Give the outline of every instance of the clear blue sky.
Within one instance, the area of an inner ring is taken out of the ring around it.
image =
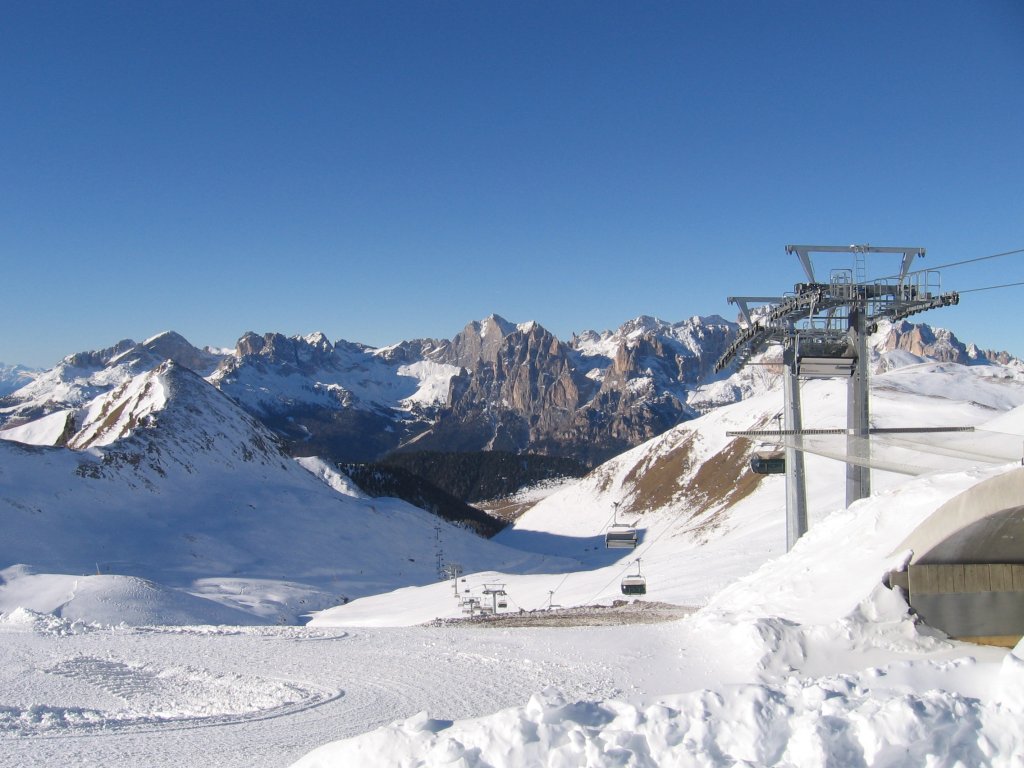
[[[803,277],[786,243],[924,246],[928,266],[1024,247],[1024,5],[1017,0],[966,2],[638,2],[497,0],[456,2],[33,2],[0,4],[0,256],[4,286],[0,361],[48,367],[69,353],[174,328],[198,345],[232,345],[244,331],[310,333],[379,345],[417,337],[451,337],[469,321],[495,312],[517,323],[534,319],[564,339],[574,331],[612,328],[642,313],[674,321],[696,314],[735,314],[725,296],[781,294]],[[967,339],[1022,354],[1020,287],[965,295],[961,305],[922,317]],[[943,271],[944,289],[965,289],[1024,280],[1024,255]]]

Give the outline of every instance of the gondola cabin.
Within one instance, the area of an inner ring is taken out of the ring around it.
[[[754,454],[749,465],[754,473],[763,475],[774,474],[781,474],[785,473],[785,463],[784,452],[778,451],[766,452],[762,451]]]
[[[636,574],[626,576],[622,579],[621,586],[621,592],[625,595],[642,595],[646,594],[646,580],[644,576]]]
[[[638,537],[637,530],[633,527],[622,524],[614,524],[609,527],[606,533],[605,544],[607,548],[635,548],[638,543]]]

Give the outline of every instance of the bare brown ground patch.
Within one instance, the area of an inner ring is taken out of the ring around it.
[[[692,465],[691,454],[695,434],[690,433],[669,452],[658,456],[651,460],[642,460],[635,465],[626,476],[623,483],[624,487],[631,487],[633,492],[627,511],[638,513],[666,506],[679,498],[685,491],[686,484],[682,480],[689,472]]]
[[[725,511],[752,493],[762,478],[749,469],[745,441],[733,440],[722,450],[703,463],[685,487],[686,497],[696,502],[691,521],[703,517],[694,532],[699,537],[707,536],[723,523]]]
[[[516,520],[529,509],[537,503],[537,501],[514,501],[506,499],[499,499],[482,502],[478,502],[474,505],[492,516],[507,522],[513,522]]]
[[[695,612],[697,607],[676,605],[659,602],[635,600],[631,602],[617,600],[610,606],[596,605],[571,608],[501,613],[496,615],[484,614],[470,618],[450,619],[441,619],[429,622],[427,626],[494,627],[498,628],[519,627],[558,627],[661,623],[681,619]]]
[[[695,526],[689,530],[697,539],[704,539],[724,522],[728,508],[750,495],[756,488],[762,478],[749,469],[746,441],[734,440],[694,469],[692,454],[698,436],[691,433],[670,451],[653,459],[638,462],[625,477],[624,486],[634,491],[627,511],[637,514],[671,505],[683,505],[690,510],[690,519]]]
[[[614,477],[614,473],[605,469],[596,469],[592,474],[598,485],[597,489],[599,493],[605,493],[609,491]]]

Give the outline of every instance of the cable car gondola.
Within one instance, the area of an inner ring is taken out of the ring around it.
[[[774,474],[781,474],[785,473],[785,461],[784,452],[780,450],[773,451],[760,451],[754,454],[750,462],[750,468],[754,473],[763,475]]]
[[[621,592],[625,595],[642,595],[646,594],[646,579],[640,572],[640,561],[638,557],[637,562],[637,573],[628,575],[623,578],[621,582]]]

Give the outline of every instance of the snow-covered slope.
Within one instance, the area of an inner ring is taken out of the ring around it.
[[[538,568],[541,559],[493,544],[398,500],[360,498],[347,491],[345,480],[322,465],[307,462],[311,472],[282,453],[273,435],[194,372],[173,363],[166,363],[131,379],[92,404],[82,429],[68,441],[77,451],[0,441],[0,504],[6,528],[0,543],[0,564],[26,564],[39,574],[113,574],[139,577],[200,594],[263,619],[293,622],[306,612],[359,595],[436,580],[439,557],[481,568],[502,564],[512,570]],[[15,607],[5,584],[0,587],[0,611]],[[46,601],[24,607],[50,611]]]
[[[620,653],[634,656],[634,695],[576,700],[553,688],[538,692],[523,704],[482,717],[451,722],[427,711],[349,740],[324,745],[294,764],[296,768],[409,765],[436,767],[451,765],[522,767],[535,765],[644,766],[710,765],[819,766],[860,765],[1015,766],[1024,750],[1024,694],[1024,641],[1012,652],[957,643],[918,623],[900,594],[881,585],[885,572],[905,561],[908,553],[893,552],[891,547],[945,501],[989,476],[1020,469],[1014,466],[920,477],[833,514],[813,528],[790,552],[768,562],[716,594],[699,613],[660,627],[635,626]],[[688,559],[677,558],[678,569],[701,567]]]
[[[648,599],[683,605],[701,605],[717,591],[785,550],[785,477],[755,475],[749,471],[749,458],[758,445],[725,434],[753,428],[774,428],[774,416],[781,411],[781,394],[771,391],[689,421],[598,467],[590,475],[541,500],[495,540],[522,550],[575,557],[586,566],[580,572],[522,576],[486,573],[468,579],[465,586],[481,594],[485,582],[505,582],[514,606],[535,610],[552,602],[565,606],[607,602],[619,597],[620,578],[639,567],[648,579]],[[1005,414],[1024,405],[1024,377],[1006,367],[927,363],[879,374],[872,380],[872,425],[880,427],[978,427],[976,432],[878,438],[873,447],[874,460],[881,468],[872,473],[873,489],[879,493],[902,485],[913,475],[997,465],[1018,460],[1024,425]],[[432,604],[442,617],[460,616],[458,603],[430,601],[427,595],[442,595],[443,585],[372,597],[320,614],[314,621],[319,625],[414,623],[428,620]],[[845,504],[845,464],[832,457],[845,455],[844,437],[806,439],[813,453],[806,457],[809,510],[812,528]],[[803,384],[804,425],[808,428],[839,428],[846,424],[846,383],[838,380],[816,380]],[[620,522],[635,523],[642,533],[637,550],[605,550],[602,537],[616,514]]]

